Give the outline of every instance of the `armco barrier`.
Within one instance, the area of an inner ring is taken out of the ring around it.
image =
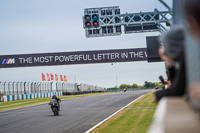
[[[52,97],[54,95],[58,96],[62,96],[62,92],[52,92],[50,93],[41,93],[27,94],[23,94],[11,95],[3,96],[3,101],[5,102],[9,101],[24,100],[28,99],[43,98]]]

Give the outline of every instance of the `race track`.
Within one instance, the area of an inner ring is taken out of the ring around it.
[[[86,97],[67,100],[63,100],[61,103],[61,110],[59,116],[54,116],[48,104],[44,104],[35,106],[12,110],[3,112],[0,112],[0,132],[3,133],[83,133],[92,127],[112,114],[132,101],[142,95],[150,92],[154,90],[137,90],[131,91],[117,93],[113,93]]]

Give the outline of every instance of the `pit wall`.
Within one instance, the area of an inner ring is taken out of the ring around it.
[[[11,95],[3,96],[3,101],[6,102],[10,101],[23,100],[30,99],[43,98],[52,97],[54,95],[58,96],[62,96],[62,92],[52,92],[50,93],[41,93],[27,94],[23,94]]]

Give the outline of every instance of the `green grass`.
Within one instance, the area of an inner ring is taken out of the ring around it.
[[[38,98],[36,99],[19,100],[17,101],[4,102],[0,102],[0,111],[4,111],[14,109],[25,107],[31,106],[33,105],[37,105],[45,103],[49,103],[51,98]],[[84,97],[96,95],[105,94],[107,93],[90,93],[90,94],[74,95],[62,96],[58,96],[61,100],[65,100],[70,99]]]
[[[153,93],[149,93],[151,94],[148,94],[139,99],[135,102],[126,108],[101,125],[91,132],[94,133],[146,133],[152,121],[153,115],[156,109],[157,104],[153,102]]]

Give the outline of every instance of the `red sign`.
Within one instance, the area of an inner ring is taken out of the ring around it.
[[[67,82],[67,79],[65,74],[64,77],[64,82]]]
[[[55,74],[55,80],[58,81],[58,76],[59,75]]]
[[[54,80],[54,77],[52,73],[50,73],[51,79],[52,80]]]
[[[42,81],[46,81],[45,76],[42,72]]]
[[[47,76],[48,81],[50,81],[50,77],[48,73]]]
[[[61,74],[60,76],[60,80],[63,81],[63,78]]]

